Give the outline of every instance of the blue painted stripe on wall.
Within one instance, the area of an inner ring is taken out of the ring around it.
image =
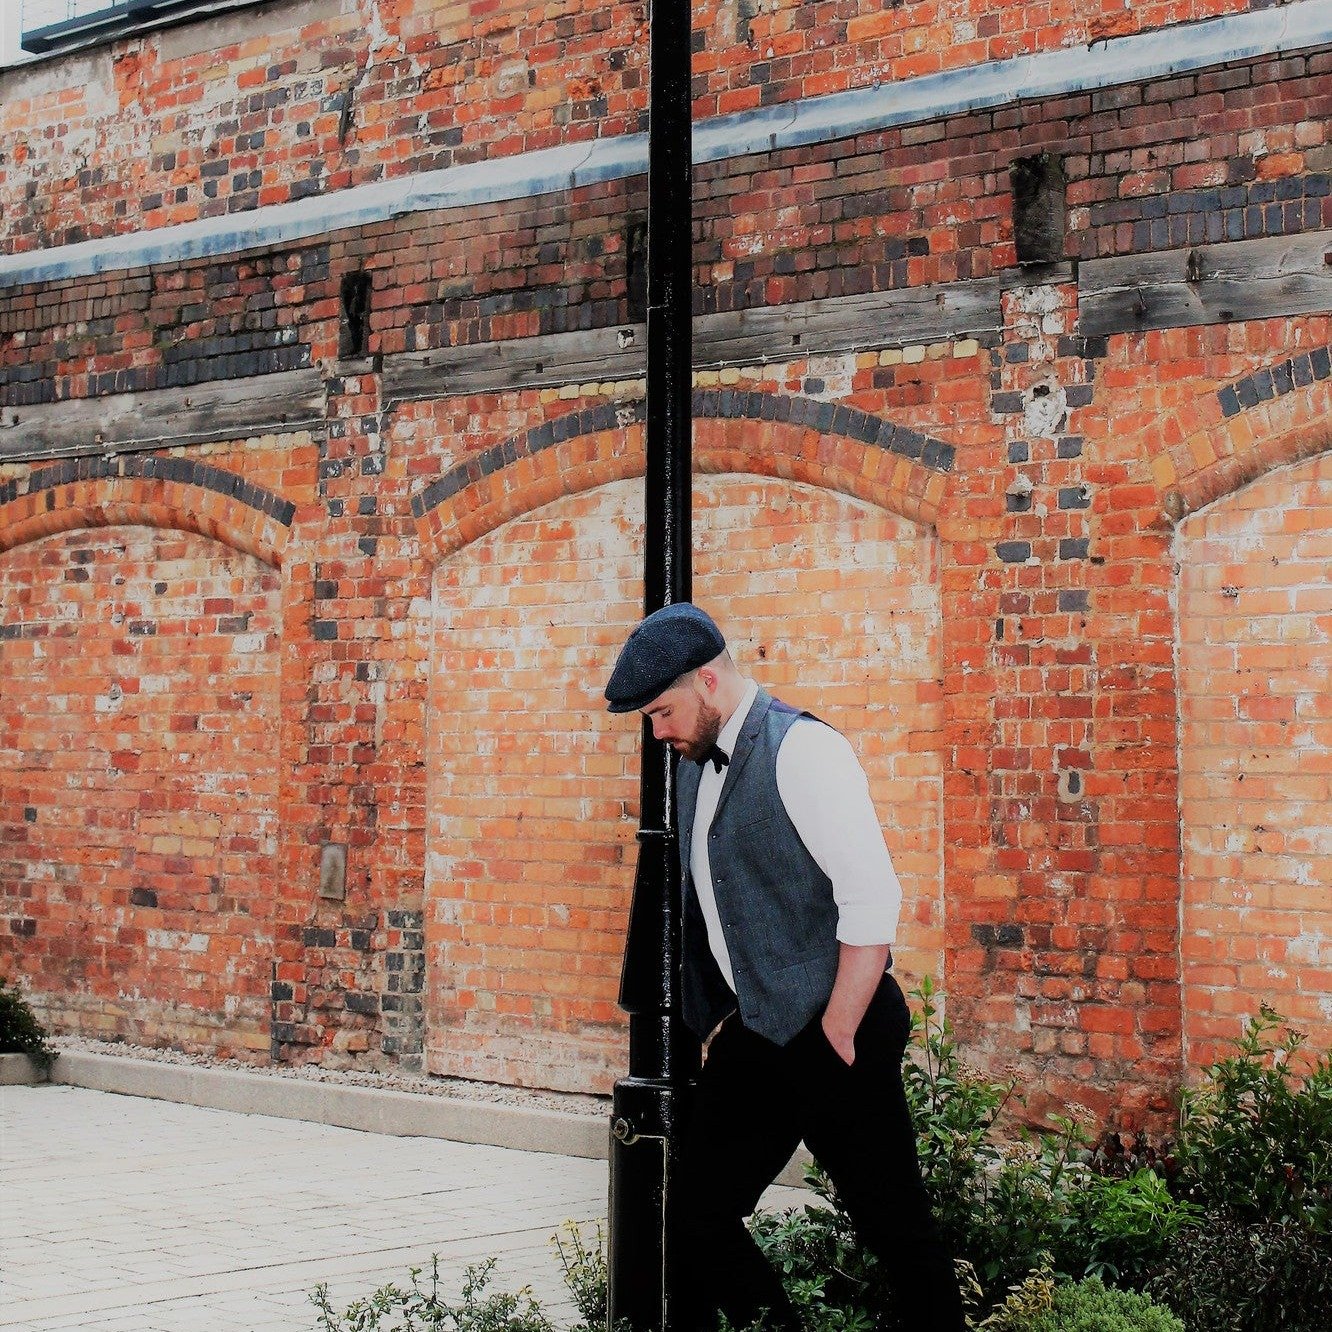
[[[694,161],[700,163],[812,144],[1036,98],[1077,93],[1169,76],[1260,56],[1288,53],[1332,44],[1332,4],[1325,0],[1296,0],[1293,4],[998,62],[701,121],[694,128]],[[647,137],[642,134],[590,141],[433,171],[234,215],[0,258],[0,287],[32,282],[61,280],[291,243],[408,214],[526,198],[643,174],[647,168]]]

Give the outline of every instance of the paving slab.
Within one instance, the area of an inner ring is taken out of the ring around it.
[[[439,1255],[443,1288],[456,1298],[467,1266],[497,1258],[494,1289],[530,1287],[558,1323],[576,1321],[550,1239],[565,1221],[592,1224],[605,1218],[607,1167],[603,1160],[422,1137],[402,1137],[50,1084],[0,1088],[0,1328],[7,1332],[315,1332],[318,1318],[308,1294],[324,1283],[338,1309]],[[805,1192],[777,1186],[764,1197],[768,1207],[809,1201]]]

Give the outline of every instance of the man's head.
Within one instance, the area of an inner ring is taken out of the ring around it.
[[[653,613],[634,629],[620,654],[604,694],[611,712],[640,711],[652,721],[653,734],[688,758],[700,761],[711,748],[742,694],[744,685],[729,655],[721,632],[707,614],[689,603],[678,603]]]

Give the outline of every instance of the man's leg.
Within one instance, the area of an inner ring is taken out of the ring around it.
[[[793,1091],[784,1076],[780,1048],[745,1029],[734,1015],[714,1037],[700,1075],[686,1133],[683,1168],[680,1246],[683,1258],[679,1326],[699,1332],[712,1332],[722,1311],[735,1329],[743,1329],[768,1310],[768,1327],[798,1329],[799,1322],[778,1278],[749,1235],[743,1219],[753,1211],[761,1195],[789,1159],[800,1140],[792,1105]]]
[[[909,1011],[896,981],[885,977],[856,1035],[856,1062],[848,1067],[823,1036],[817,1021],[796,1038],[806,1070],[801,1101],[804,1141],[832,1180],[862,1242],[880,1259],[896,1294],[905,1325],[914,1332],[960,1332],[963,1326],[960,1296],[953,1265],[933,1215],[917,1162],[915,1136],[902,1084],[901,1061],[909,1029]]]

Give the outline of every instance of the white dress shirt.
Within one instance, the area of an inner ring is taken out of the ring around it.
[[[855,945],[892,944],[895,940],[902,894],[869,792],[867,778],[848,740],[832,728],[810,719],[800,719],[790,727],[779,748],[776,769],[778,791],[787,814],[809,853],[830,881],[839,914],[836,935],[840,942]],[[727,772],[705,760],[698,790],[693,829],[690,870],[713,954],[728,985],[735,990],[734,976],[715,899],[709,856],[709,832]],[[717,745],[729,757],[758,692],[756,682],[749,681],[740,703],[719,734]]]

